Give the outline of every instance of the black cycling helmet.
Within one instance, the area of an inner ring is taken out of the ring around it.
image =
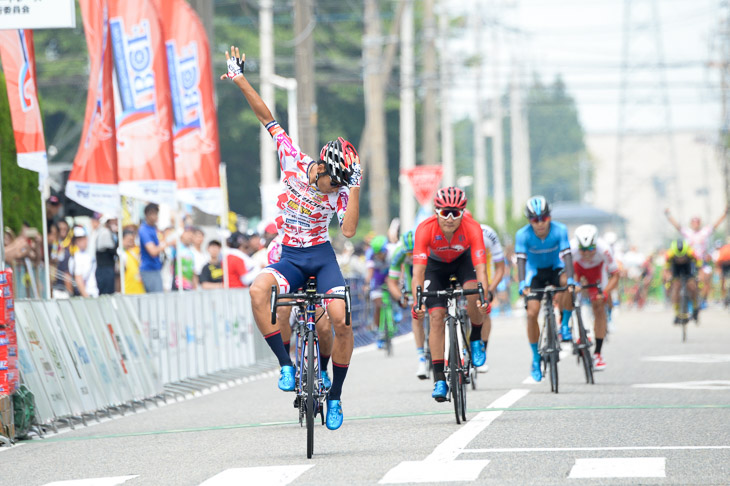
[[[353,172],[352,167],[348,165],[345,154],[356,155],[356,152],[352,144],[339,136],[337,140],[328,142],[322,147],[320,154],[320,162],[325,164],[326,174],[330,176],[332,184],[338,186],[344,186],[348,184]]]

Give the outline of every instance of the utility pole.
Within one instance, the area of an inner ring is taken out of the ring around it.
[[[441,148],[443,172],[443,186],[453,186],[455,183],[455,174],[453,128],[450,115],[451,64],[448,49],[448,23],[449,19],[447,5],[447,1],[443,0],[439,3],[440,9],[438,22],[440,43],[439,49],[440,99]]]
[[[189,0],[191,6],[197,13],[204,27],[211,49],[214,49],[215,44],[214,17],[214,2],[207,0]],[[214,79],[218,79],[214,72]]]
[[[424,0],[423,41],[424,46],[423,71],[423,80],[425,91],[423,105],[423,161],[425,165],[436,165],[438,158],[438,135],[437,112],[437,89],[436,84],[437,80],[435,39],[436,35],[436,25],[434,11],[434,0]]]
[[[493,107],[492,109],[494,128],[492,136],[492,151],[494,191],[494,222],[497,227],[498,231],[504,231],[506,224],[505,183],[504,164],[503,136],[502,121],[503,117],[502,113],[501,90],[498,70],[499,56],[499,36],[497,23],[495,21],[492,32],[493,42],[492,63],[493,87]]]
[[[719,151],[721,155],[722,172],[724,177],[725,195],[725,202],[726,206],[730,206],[730,158],[729,154],[730,132],[730,109],[728,97],[728,90],[730,87],[730,2],[723,0],[721,3],[721,9],[719,33],[719,39],[720,59],[719,66],[721,78],[722,114],[721,128],[719,136]],[[727,213],[725,224],[725,235],[730,237],[730,212]]]
[[[484,74],[482,48],[482,37],[481,33],[484,22],[481,1],[476,0],[473,21],[473,27],[475,36],[476,60],[477,64],[476,68],[475,101],[474,135],[473,139],[474,147],[474,175],[475,215],[477,220],[481,222],[487,221],[487,197],[488,183],[487,162],[484,132],[482,97],[482,79]]]
[[[275,89],[272,81],[275,63],[274,56],[273,27],[273,0],[261,0],[259,14],[260,42],[260,88],[261,98],[275,117]],[[261,185],[264,189],[277,181],[277,169],[274,144],[267,130],[262,126],[260,130],[260,141]]]
[[[524,204],[530,196],[531,188],[530,156],[525,109],[522,102],[522,92],[519,83],[519,68],[513,65],[512,79],[510,85],[511,141],[512,150],[511,159],[512,193],[512,219],[518,219],[522,217]]]
[[[314,0],[298,0],[294,2],[295,8],[295,75],[297,83],[299,142],[301,149],[308,154],[317,154],[319,150],[318,144],[317,123],[316,85],[315,76],[314,42],[312,33],[316,24],[313,14]]]
[[[364,0],[364,28],[363,43],[364,65],[365,107],[367,131],[366,145],[364,167],[367,174],[373,230],[379,234],[386,234],[389,224],[389,202],[390,196],[387,153],[387,141],[385,131],[384,85],[382,81],[381,62],[381,53],[382,35],[378,0]]]
[[[413,0],[403,0],[404,10],[402,16],[400,34],[401,41],[400,76],[400,167],[403,171],[411,169],[416,166],[416,150],[415,145],[416,133],[415,110],[414,69],[414,25]],[[416,209],[414,194],[408,178],[404,175],[399,175],[400,199],[400,218],[402,231],[406,231],[414,226]]]

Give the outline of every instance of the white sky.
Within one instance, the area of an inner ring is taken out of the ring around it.
[[[576,99],[584,128],[589,132],[614,132],[618,129],[623,39],[624,0],[472,0],[458,4],[449,1],[449,7],[456,13],[468,7],[470,20],[477,19],[475,3],[483,6],[488,27],[482,30],[481,46],[486,57],[485,97],[494,92],[492,61],[495,57],[490,24],[495,16],[495,5],[499,5],[497,15],[503,28],[497,56],[500,84],[504,90],[511,74],[512,56],[523,65],[522,84],[530,84],[533,72],[539,73],[543,82],[552,82],[556,74],[561,74],[571,95]],[[662,75],[666,82],[672,128],[717,130],[721,123],[719,76],[716,69],[707,67],[707,63],[720,57],[716,46],[720,12],[718,0],[657,0],[666,69],[632,71],[626,94],[631,99],[640,101],[627,111],[626,126],[630,129],[663,129],[665,117],[664,92],[661,88]],[[455,82],[451,100],[455,119],[473,112],[475,71],[458,67],[459,61],[474,53],[475,33],[468,28],[449,47],[453,54]],[[660,59],[653,30],[632,31],[630,63],[658,63]],[[635,24],[651,19],[652,0],[633,0],[632,15]]]

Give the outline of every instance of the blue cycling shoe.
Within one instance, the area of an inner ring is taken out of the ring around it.
[[[573,340],[572,339],[572,333],[570,327],[567,325],[563,325],[561,328],[561,333],[563,343],[564,342]]]
[[[295,371],[293,366],[282,366],[280,373],[280,377],[278,383],[279,388],[284,391],[293,391],[295,387]]]
[[[483,341],[479,340],[470,342],[472,361],[474,366],[479,367],[484,365],[486,360],[486,347]]]
[[[543,376],[541,367],[541,363],[540,359],[537,359],[532,361],[531,375],[533,379],[537,382],[543,381],[542,380]]]
[[[340,400],[327,400],[327,408],[326,425],[329,430],[335,430],[339,428],[342,424],[344,419]]]
[[[326,370],[322,372],[322,379],[323,385],[326,390],[330,389],[332,385],[331,381]]]
[[[432,397],[438,402],[442,402],[446,401],[448,389],[446,382],[444,380],[440,380],[435,382],[434,389],[432,393]]]

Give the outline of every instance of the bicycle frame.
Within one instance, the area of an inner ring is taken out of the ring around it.
[[[539,353],[546,368],[549,367],[551,386],[551,391],[558,393],[558,377],[557,364],[559,360],[560,344],[557,338],[557,322],[554,312],[554,298],[557,293],[568,290],[568,286],[562,287],[557,287],[550,285],[542,289],[530,289],[530,295],[538,295],[542,294],[541,302],[544,313],[544,320],[538,341],[540,344]]]

